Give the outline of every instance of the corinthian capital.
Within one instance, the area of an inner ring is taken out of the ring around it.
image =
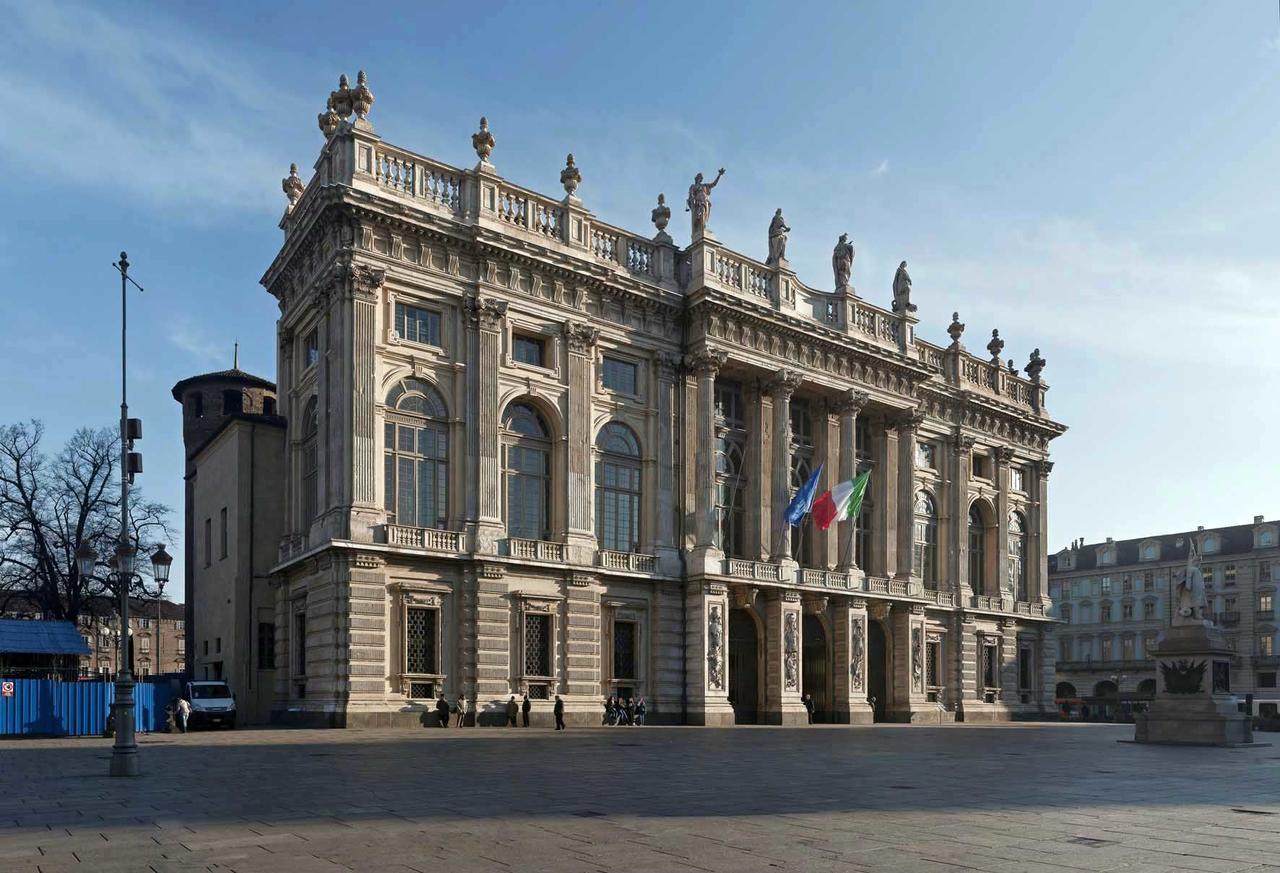
[[[599,336],[599,330],[591,326],[576,322],[568,321],[564,324],[563,334],[570,352],[587,353],[595,346]]]
[[[763,387],[766,393],[770,395],[776,400],[788,400],[803,381],[803,375],[787,369],[779,371],[766,381]]]
[[[1050,460],[1045,460],[1040,462],[1039,467],[1039,472],[1040,478],[1047,480],[1053,469],[1054,462]]]
[[[995,450],[997,464],[1003,467],[1009,466],[1012,461],[1016,451],[1012,447],[1006,446],[998,446]]]
[[[864,409],[869,402],[870,398],[866,392],[850,389],[841,394],[833,405],[834,410],[841,415],[850,414],[857,415]]]
[[[904,411],[897,419],[894,424],[895,429],[901,434],[910,433],[914,433],[924,422],[926,418],[925,413],[917,408]]]
[[[377,291],[382,287],[385,279],[385,270],[361,264],[357,264],[352,267],[350,275],[353,292],[359,296],[372,297],[376,296]]]
[[[707,376],[714,377],[727,361],[727,353],[718,350],[706,349],[686,356],[686,366],[689,371],[700,377]]]
[[[476,296],[466,297],[464,303],[464,310],[470,323],[485,329],[494,330],[500,329],[508,307],[508,302],[492,298]]]

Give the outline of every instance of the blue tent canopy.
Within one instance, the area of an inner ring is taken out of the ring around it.
[[[90,649],[74,624],[68,621],[0,619],[0,654],[45,654],[90,655]]]

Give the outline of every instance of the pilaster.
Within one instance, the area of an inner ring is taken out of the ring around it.
[[[858,416],[869,401],[869,395],[862,391],[848,390],[841,397],[834,408],[839,416],[839,475],[835,478],[828,476],[828,483],[849,481],[857,475],[856,441]],[[858,568],[853,540],[858,519],[853,518],[838,523],[837,566],[842,572]]]
[[[807,712],[802,702],[801,681],[801,607],[799,590],[777,589],[770,592],[765,604],[765,652],[764,661],[765,711],[761,720],[768,724],[794,725],[807,724]]]
[[[568,573],[564,584],[566,631],[564,638],[564,689],[566,697],[566,707],[584,711],[590,710],[593,717],[598,709],[601,669],[601,588],[594,574],[575,572]]]
[[[723,553],[715,541],[716,520],[715,509],[717,435],[716,430],[715,387],[716,374],[728,357],[724,352],[706,350],[689,356],[686,364],[697,380],[697,418],[694,484],[695,499],[694,520],[695,539],[693,552],[688,561],[688,571],[695,574],[720,572]]]
[[[905,581],[920,574],[920,568],[914,566],[913,537],[914,533],[915,474],[916,436],[925,417],[922,412],[913,411],[901,418],[896,425],[898,437],[898,468],[896,508],[897,512],[897,558],[895,578]]]
[[[680,362],[672,356],[660,354],[656,362],[656,403],[657,407],[656,438],[654,448],[657,470],[657,494],[653,505],[648,511],[656,521],[652,529],[656,530],[653,546],[659,572],[670,577],[680,575],[681,571],[676,540],[674,508],[677,504],[674,479],[675,409],[675,388]]]
[[[686,630],[685,646],[687,671],[685,677],[689,724],[713,726],[728,726],[734,724],[734,713],[728,698],[728,591],[725,585],[717,583],[687,583],[685,596]]]
[[[791,499],[790,477],[791,453],[790,400],[803,379],[800,374],[790,370],[782,370],[773,376],[765,386],[772,399],[772,460],[771,483],[772,504],[769,514],[771,521],[771,557],[774,562],[792,562],[790,528],[785,518],[785,510]]]
[[[1008,553],[1010,503],[1009,499],[1010,477],[1010,468],[1014,453],[1012,447],[1000,446],[995,450],[997,483],[996,520],[997,535],[995,544],[996,552],[996,579],[1002,598],[1011,605],[1017,596],[1010,581]]]
[[[770,400],[756,384],[743,388],[743,399],[747,439],[743,459],[744,468],[747,472],[744,497],[745,554],[754,560],[769,561],[772,542],[771,520],[772,516],[772,460],[773,429]]]
[[[567,322],[563,328],[568,360],[568,414],[565,428],[568,439],[567,454],[567,516],[566,549],[569,563],[591,566],[594,562],[597,543],[593,527],[594,481],[592,466],[592,427],[591,400],[593,391],[592,358],[599,332],[596,328],[576,322]]]
[[[511,657],[511,633],[513,617],[509,586],[503,565],[494,563],[477,563],[469,576],[475,583],[475,614],[474,643],[476,650],[475,687],[476,715],[477,722],[483,724],[501,724],[505,718],[504,707],[509,695],[514,693]]]
[[[1035,558],[1030,569],[1033,575],[1031,594],[1032,600],[1038,599],[1047,611],[1052,606],[1049,589],[1048,554],[1047,550],[1049,533],[1048,500],[1049,477],[1053,467],[1053,461],[1043,460],[1036,464],[1036,485],[1035,520],[1032,526],[1033,539],[1029,545],[1029,551]]]
[[[969,486],[972,464],[972,451],[977,440],[972,436],[957,431],[951,441],[953,452],[953,477],[950,490],[951,508],[951,523],[948,527],[949,545],[948,549],[952,570],[951,574],[962,602],[967,602],[968,597],[974,593],[969,578],[968,533]]]
[[[351,318],[351,392],[348,396],[351,443],[349,538],[361,542],[374,541],[375,527],[384,520],[378,501],[378,487],[380,468],[376,435],[375,414],[376,391],[375,386],[376,366],[375,343],[378,297],[384,286],[385,270],[354,264],[351,270],[352,313]]]
[[[899,513],[897,505],[897,496],[899,489],[898,463],[899,459],[898,434],[887,422],[883,422],[874,439],[875,449],[875,467],[879,476],[873,473],[872,479],[876,494],[874,528],[875,547],[874,570],[869,570],[873,575],[889,577],[896,575],[897,565]]]
[[[499,542],[505,535],[501,496],[500,395],[498,381],[501,363],[502,332],[507,308],[507,302],[491,298],[475,296],[465,300],[470,336],[475,339],[474,354],[469,357],[475,366],[468,369],[468,395],[473,398],[474,437],[468,449],[468,459],[474,470],[475,509],[473,538],[475,551],[480,554],[497,555]]]
[[[869,724],[873,722],[873,711],[867,700],[867,667],[866,646],[868,617],[865,600],[858,598],[840,598],[834,605],[834,636],[832,647],[833,718],[836,723]]]

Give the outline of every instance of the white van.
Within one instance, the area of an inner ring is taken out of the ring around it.
[[[206,680],[186,682],[186,695],[191,705],[190,722],[191,726],[205,725],[235,727],[236,717],[236,708],[235,697],[225,682],[220,680]]]

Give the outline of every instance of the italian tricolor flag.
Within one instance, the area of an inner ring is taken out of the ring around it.
[[[870,470],[860,475],[854,480],[841,482],[832,487],[814,502],[811,512],[818,527],[823,530],[827,529],[833,521],[845,521],[856,517],[859,513],[869,478]]]

